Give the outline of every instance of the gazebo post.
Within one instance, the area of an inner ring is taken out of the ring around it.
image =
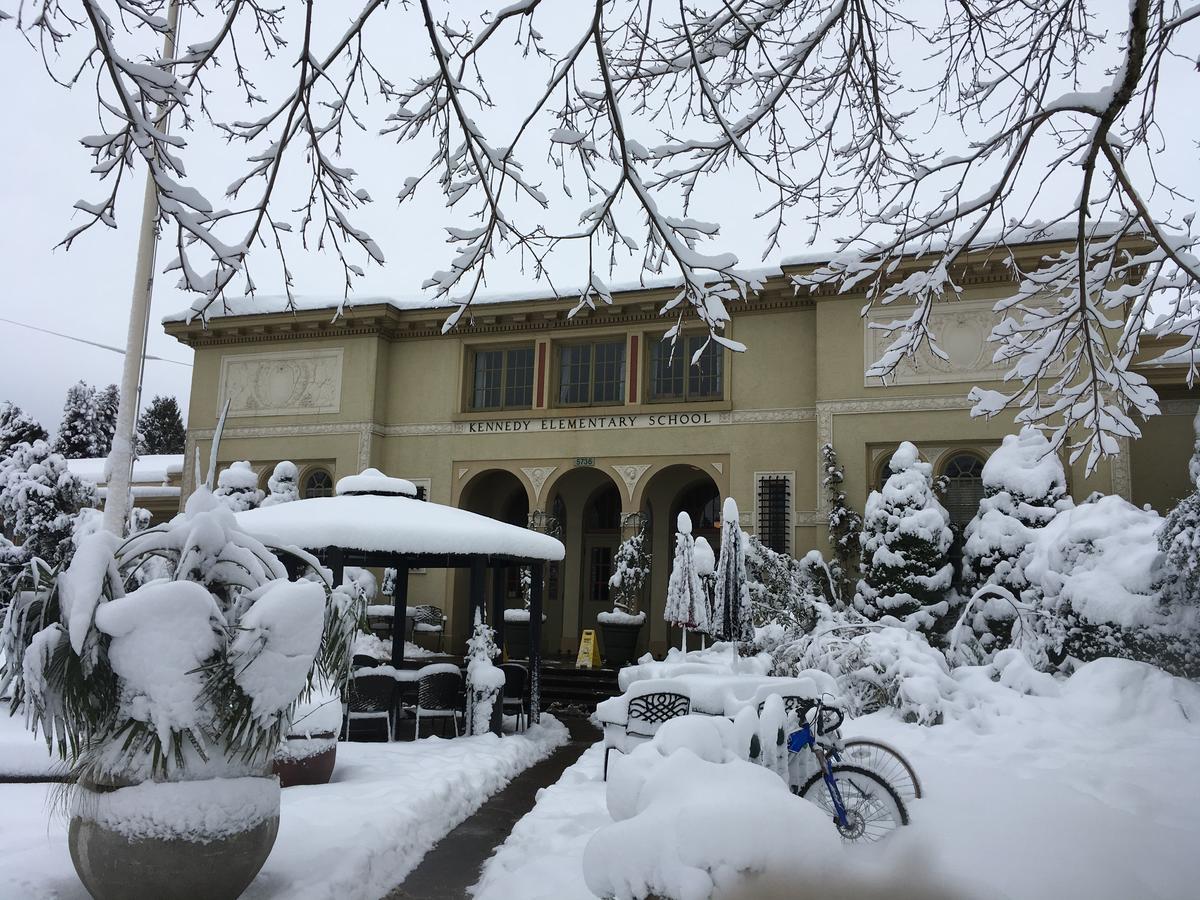
[[[486,611],[484,599],[485,583],[485,567],[483,555],[473,555],[470,560],[469,591],[470,619],[468,626],[468,635],[474,626],[476,611],[483,617]]]
[[[332,574],[332,587],[336,588],[343,584],[344,576],[344,554],[342,548],[338,547],[334,547],[329,550],[328,557],[329,564]]]
[[[391,665],[397,669],[401,668],[404,660],[405,638],[407,627],[407,611],[409,568],[407,563],[395,565],[395,575],[392,598],[393,602],[393,617],[391,659]]]
[[[531,566],[530,616],[529,620],[530,642],[530,722],[536,724],[540,721],[541,638],[543,595],[543,578],[544,562],[535,560]]]
[[[505,626],[504,613],[506,602],[505,596],[507,569],[503,566],[495,566],[493,570],[492,603],[491,626],[494,632],[494,638],[498,647],[504,649],[504,630]]]

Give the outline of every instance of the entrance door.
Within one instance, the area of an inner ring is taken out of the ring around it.
[[[593,534],[584,534],[581,579],[580,630],[597,628],[596,617],[598,613],[613,609],[608,582],[612,572],[612,565],[619,542],[619,534]]]

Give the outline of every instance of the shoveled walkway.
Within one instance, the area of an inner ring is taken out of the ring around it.
[[[385,900],[458,900],[469,896],[468,889],[478,881],[483,865],[497,846],[504,842],[515,825],[534,806],[538,790],[554,783],[599,737],[599,733],[585,718],[563,718],[571,740],[544,760],[534,765],[518,776],[504,789],[485,802],[477,812],[453,830],[432,849],[401,885],[388,894]]]

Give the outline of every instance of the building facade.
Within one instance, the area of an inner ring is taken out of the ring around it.
[[[999,261],[972,260],[959,275],[963,298],[936,306],[934,327],[950,360],[923,358],[902,365],[889,385],[863,376],[884,338],[861,317],[862,295],[794,292],[790,267],[767,279],[762,292],[733,308],[729,335],[749,348],[737,354],[707,342],[703,329],[685,327],[673,354],[662,336],[674,322],[659,315],[672,287],[615,292],[612,304],[571,314],[573,299],[479,300],[455,330],[442,334],[447,307],[364,299],[335,319],[332,304],[309,303],[291,313],[268,301],[239,301],[204,324],[169,318],[165,329],[195,350],[187,451],[207,460],[218,412],[228,398],[231,408],[219,451],[220,463],[249,459],[265,482],[276,462],[288,458],[300,466],[303,496],[330,494],[336,479],[370,466],[415,481],[429,499],[520,523],[555,529],[567,547],[567,558],[548,573],[544,651],[571,654],[599,612],[611,607],[606,584],[616,546],[641,522],[648,528],[654,562],[643,641],[659,652],[673,640],[661,618],[676,516],[683,509],[716,547],[722,497],[737,500],[743,526],[771,546],[797,555],[827,546],[819,448],[832,443],[845,467],[844,491],[857,509],[885,477],[887,459],[899,440],[912,440],[949,486],[943,500],[957,526],[971,519],[982,491],[980,473],[987,456],[1014,427],[1010,417],[972,419],[966,394],[973,385],[995,386],[1002,370],[991,362],[992,303],[1011,289],[1010,273]],[[1163,414],[1144,424],[1144,437],[1087,476],[1080,465],[1067,466],[1073,496],[1112,492],[1165,511],[1185,492],[1198,392],[1187,389],[1182,366],[1145,369],[1162,398]],[[410,579],[410,602],[440,604],[448,614],[452,642],[466,637],[466,578],[430,571]],[[184,467],[184,496],[191,488],[189,466]]]

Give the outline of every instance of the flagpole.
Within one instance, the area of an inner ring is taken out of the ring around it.
[[[112,446],[106,464],[106,496],[104,506],[103,525],[106,530],[118,536],[123,536],[130,509],[130,490],[135,452],[137,411],[139,407],[142,377],[153,286],[158,214],[157,191],[152,173],[147,170],[141,225],[124,359],[118,411]],[[163,59],[174,59],[176,52],[180,0],[171,0],[168,12],[168,29],[164,37]],[[169,124],[165,114],[157,125],[165,133]]]

